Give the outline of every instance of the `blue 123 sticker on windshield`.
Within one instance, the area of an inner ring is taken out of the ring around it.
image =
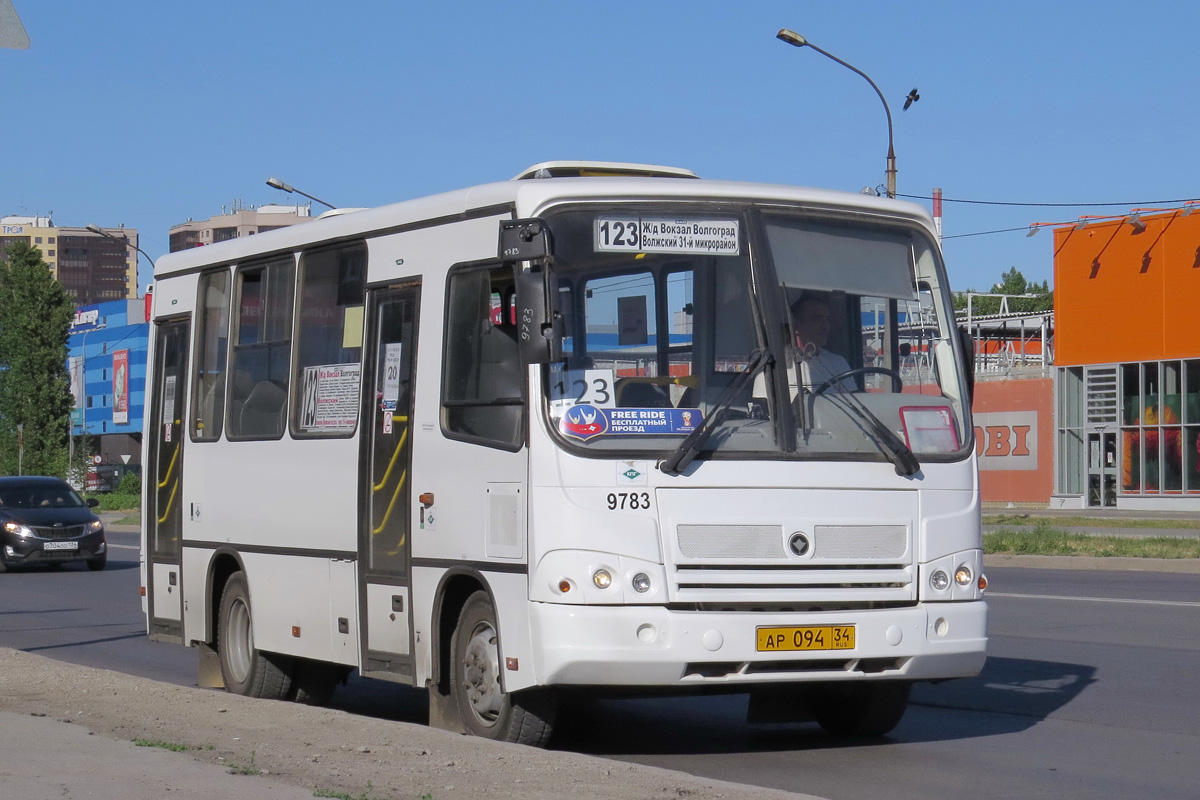
[[[560,430],[566,435],[585,440],[603,434],[647,435],[680,434],[690,433],[704,420],[700,409],[618,408],[602,408],[586,405],[577,405],[566,411],[560,421]]]

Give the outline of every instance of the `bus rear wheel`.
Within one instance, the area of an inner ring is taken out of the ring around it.
[[[906,710],[911,692],[911,683],[904,681],[867,681],[863,682],[832,684],[818,688],[811,694],[811,709],[816,720],[825,731],[835,736],[850,737],[877,737],[889,733],[898,725]]]
[[[489,739],[543,747],[550,739],[557,709],[556,695],[551,690],[530,690],[514,693],[503,692],[500,680],[500,652],[495,610],[488,594],[480,590],[469,597],[459,616],[453,641],[453,673],[451,677],[451,694],[460,718],[467,733]]]
[[[286,657],[262,652],[255,647],[250,599],[244,573],[236,572],[228,579],[223,592],[219,611],[217,648],[219,653],[221,671],[226,689],[233,693],[257,698],[288,699],[292,686],[291,663]]]

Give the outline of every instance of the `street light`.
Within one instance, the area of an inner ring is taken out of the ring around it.
[[[894,199],[896,195],[896,162],[894,150],[892,118],[886,100],[876,84],[867,75],[857,68],[806,40],[803,36],[788,29],[782,29],[777,33],[777,38],[796,47],[808,46],[819,53],[853,71],[865,79],[875,91],[883,104],[887,116],[889,145],[888,149],[886,174],[887,178],[887,196]]]
[[[122,235],[119,236],[103,229],[94,224],[88,224],[85,229],[90,232],[108,238],[124,242],[126,246],[134,249],[149,260],[152,274],[155,265],[152,257],[137,245],[131,242],[128,236]]]
[[[327,202],[295,188],[279,179],[271,176],[266,182],[268,186],[289,193],[296,193],[326,206],[331,209],[336,210],[337,207]]]

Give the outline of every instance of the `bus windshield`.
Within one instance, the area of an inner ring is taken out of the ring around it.
[[[553,274],[564,324],[563,361],[548,366],[544,391],[551,426],[565,446],[592,455],[669,456],[689,434],[701,457],[897,460],[905,450],[925,461],[962,458],[969,438],[964,386],[953,320],[937,249],[921,228],[788,209],[690,205],[686,207],[575,208],[545,215],[556,241]]]

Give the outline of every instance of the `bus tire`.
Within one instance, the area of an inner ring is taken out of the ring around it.
[[[261,652],[254,646],[253,625],[249,594],[244,572],[232,573],[225,585],[220,604],[217,643],[222,677],[227,691],[249,697],[286,700],[292,689],[292,665],[287,657]]]
[[[849,737],[876,737],[886,735],[896,727],[906,711],[911,691],[911,681],[865,681],[864,682],[829,684],[818,688],[811,694],[811,705],[813,716],[823,729],[834,736]]]
[[[550,740],[557,708],[557,695],[552,690],[530,690],[514,693],[503,692],[500,681],[500,650],[495,610],[486,592],[477,591],[468,598],[458,618],[453,641],[453,671],[451,679],[451,694],[466,732],[484,738],[541,747]]]

